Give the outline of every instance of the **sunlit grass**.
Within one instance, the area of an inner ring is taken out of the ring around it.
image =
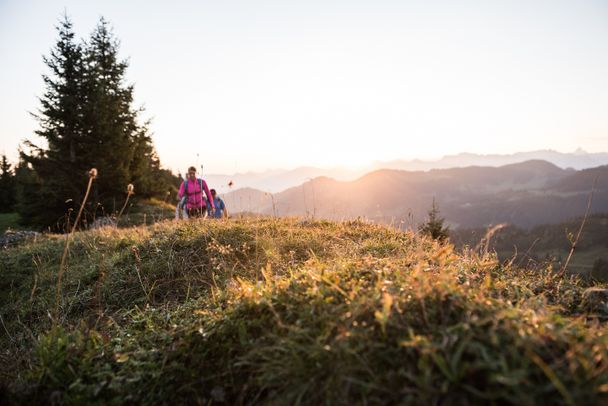
[[[65,274],[63,308],[54,328],[48,314],[63,241],[50,235],[41,241],[5,251],[1,257],[1,309],[7,330],[2,337],[2,376],[20,402],[48,402],[53,396],[67,403],[110,402],[119,403],[205,403],[209,402],[294,404],[411,403],[552,403],[589,404],[605,402],[608,389],[608,330],[602,322],[608,309],[583,303],[583,294],[589,283],[573,277],[559,277],[550,269],[525,270],[501,265],[491,254],[457,253],[451,247],[414,235],[360,222],[341,223],[284,219],[166,222],[126,229],[107,228],[75,234]]]

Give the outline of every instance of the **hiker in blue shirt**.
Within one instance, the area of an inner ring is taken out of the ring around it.
[[[227,218],[228,215],[224,201],[218,196],[215,189],[211,189],[210,192],[213,199],[213,205],[215,208],[215,212],[208,212],[208,216],[220,219],[221,218]],[[211,205],[206,206],[210,207]]]

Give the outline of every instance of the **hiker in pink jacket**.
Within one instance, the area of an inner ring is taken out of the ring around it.
[[[189,217],[201,217],[207,210],[206,204],[210,204],[212,212],[215,209],[213,199],[206,183],[203,179],[196,177],[196,168],[191,166],[188,170],[188,177],[181,183],[178,196],[180,200],[184,197],[186,197],[186,207]],[[203,189],[207,197],[207,200],[203,199]]]

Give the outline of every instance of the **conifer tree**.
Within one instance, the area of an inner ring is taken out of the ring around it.
[[[149,120],[140,125],[139,118],[144,109],[133,107],[134,86],[126,83],[125,77],[128,62],[119,58],[119,42],[114,36],[107,21],[102,17],[84,47],[85,74],[84,85],[88,98],[84,115],[86,130],[92,143],[88,149],[90,156],[89,160],[100,172],[96,185],[93,201],[105,206],[108,212],[111,199],[123,196],[127,184],[134,184],[139,195],[148,196],[163,196],[171,186],[162,170],[149,133]]]
[[[34,225],[41,226],[39,225],[51,226],[52,223],[49,221],[42,223],[42,217],[38,217],[42,211],[32,210],[32,204],[36,207],[40,207],[38,203],[42,190],[41,186],[42,182],[35,172],[26,161],[22,157],[15,169],[16,193],[16,201],[15,208],[20,216],[20,223],[30,226]],[[59,218],[55,218],[55,226],[63,221]],[[30,217],[23,217],[28,215]]]
[[[85,95],[82,90],[83,78],[82,47],[75,42],[72,24],[68,17],[64,16],[57,27],[59,38],[49,56],[43,59],[50,71],[48,75],[43,75],[45,91],[40,100],[41,106],[36,116],[40,127],[35,133],[46,142],[47,146],[39,146],[30,141],[26,141],[29,152],[21,151],[23,172],[30,168],[35,172],[26,176],[27,184],[20,186],[21,191],[19,195],[28,200],[19,202],[18,208],[22,221],[29,225],[52,225],[66,213],[66,201],[79,201],[81,194],[79,184],[86,180],[86,164],[82,153],[84,136],[82,108],[85,102]]]
[[[0,163],[0,212],[12,212],[16,200],[15,177],[12,166],[8,161],[6,155],[2,155]]]
[[[428,220],[419,227],[419,231],[423,234],[429,236],[435,240],[444,241],[449,237],[449,227],[444,226],[444,219],[439,216],[439,209],[434,198],[433,197],[432,207],[428,214]]]
[[[31,151],[21,154],[25,164],[35,173],[28,177],[28,186],[38,189],[38,198],[24,191],[20,195],[31,200],[19,205],[21,217],[29,224],[48,225],[54,226],[68,213],[71,206],[78,207],[83,196],[89,168],[96,167],[99,172],[86,208],[84,219],[103,214],[109,214],[116,210],[116,201],[122,201],[127,185],[134,184],[138,194],[143,196],[164,195],[167,187],[166,177],[158,175],[162,172],[148,130],[148,123],[139,124],[140,109],[133,108],[133,86],[125,83],[125,75],[129,63],[119,58],[119,42],[114,37],[107,21],[102,18],[88,39],[81,44],[75,42],[72,24],[65,16],[58,26],[59,38],[49,57],[44,59],[51,73],[43,76],[46,88],[37,117],[41,128],[35,133],[46,141],[47,147],[40,147],[31,142],[25,142]]]
[[[124,84],[124,77],[128,64],[118,58],[118,41],[114,39],[106,21],[101,19],[85,45],[84,56],[86,69],[85,76],[85,89],[89,99],[85,106],[85,129],[88,134],[88,150],[90,166],[98,168],[100,174],[96,182],[96,189],[93,200],[108,204],[109,199],[119,196],[128,183],[134,183],[130,175],[130,167],[134,159],[137,143],[141,130],[136,121],[138,113],[131,107],[133,100],[133,87]]]

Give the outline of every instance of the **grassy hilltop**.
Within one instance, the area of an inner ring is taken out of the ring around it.
[[[200,404],[218,403],[315,404],[439,404],[488,403],[599,404],[608,402],[608,328],[603,321],[608,312],[605,302],[594,300],[591,283],[546,269],[528,270],[500,264],[494,257],[467,251],[460,253],[422,237],[364,223],[260,219],[235,221],[165,222],[127,229],[108,228],[76,234],[70,250],[61,296],[57,296],[57,275],[65,238],[52,235],[0,252],[0,349],[0,400],[19,403],[112,404]]]

